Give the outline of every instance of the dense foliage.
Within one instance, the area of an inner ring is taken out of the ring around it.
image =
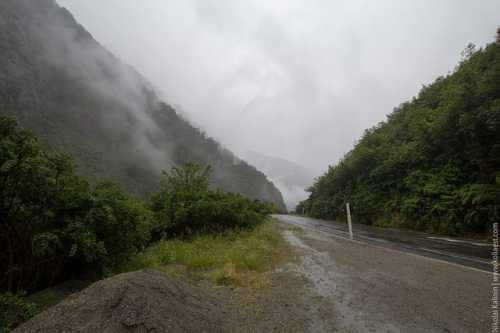
[[[258,201],[246,198],[238,194],[209,190],[209,180],[210,168],[194,164],[187,164],[180,168],[175,167],[169,172],[165,172],[161,183],[160,190],[151,197],[150,202],[151,210],[155,213],[156,223],[155,233],[157,237],[162,234],[168,237],[183,235],[190,235],[194,233],[220,232],[229,229],[241,229],[255,226],[263,222],[268,214],[272,213],[273,209],[272,204],[265,204]]]
[[[101,184],[92,189],[84,178],[75,175],[71,160],[67,155],[46,153],[31,133],[19,128],[14,120],[0,117],[0,273],[0,288],[12,291],[21,289],[34,290],[54,283],[90,268],[100,271],[141,248],[146,244],[149,238],[151,215],[144,205],[111,184]]]
[[[9,332],[18,325],[34,316],[37,309],[36,305],[28,301],[17,295],[8,292],[6,293],[0,294],[0,333],[5,333]]]
[[[31,132],[20,128],[14,119],[0,116],[0,290],[15,292],[23,290],[32,291],[46,287],[71,277],[98,277],[129,258],[154,240],[162,238],[249,228],[261,224],[273,209],[272,204],[267,204],[235,194],[209,190],[209,168],[194,164],[187,164],[164,173],[159,191],[146,202],[138,200],[111,183],[101,183],[92,187],[84,178],[75,174],[71,160],[68,156],[45,151]]]
[[[433,84],[423,87],[418,96],[409,102],[403,103],[389,115],[387,120],[366,131],[354,148],[336,166],[330,166],[328,171],[318,179],[310,189],[310,197],[299,205],[296,210],[316,217],[327,218],[344,217],[344,204],[350,201],[356,221],[363,223],[405,227],[453,234],[476,233],[485,233],[494,220],[499,218],[500,210],[500,37],[498,42],[476,51],[471,44],[464,52],[464,59],[450,76],[438,78]]]

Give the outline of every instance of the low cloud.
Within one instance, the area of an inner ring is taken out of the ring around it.
[[[470,42],[482,45],[492,40],[500,18],[500,2],[494,0],[474,1],[366,1],[288,0],[277,1],[255,0],[160,0],[138,1],[58,0],[59,4],[67,7],[94,36],[121,59],[135,67],[151,81],[171,104],[181,105],[188,118],[201,125],[209,134],[240,155],[248,149],[294,161],[318,173],[337,161],[350,149],[365,129],[383,120],[393,107],[415,95],[421,86],[452,70],[460,58],[460,51]]]

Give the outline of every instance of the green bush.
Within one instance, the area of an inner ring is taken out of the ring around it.
[[[127,193],[123,191],[116,185],[112,183],[104,183],[96,186],[92,193],[93,203],[88,215],[88,222],[97,238],[102,241],[105,249],[106,255],[104,259],[107,266],[113,266],[128,258],[133,254],[141,250],[149,243],[151,230],[153,221],[151,212],[147,208],[145,204],[135,199]]]
[[[36,309],[35,303],[28,302],[21,297],[17,295],[10,293],[0,293],[0,333],[5,333],[9,332],[23,322],[29,319],[35,315]]]
[[[246,198],[238,194],[209,190],[209,178],[210,168],[194,164],[187,164],[179,168],[175,167],[169,172],[164,173],[159,192],[155,193],[150,200],[150,207],[155,216],[155,232],[157,239],[163,236],[172,237],[182,235],[189,235],[197,233],[212,233],[220,232],[230,229],[242,229],[255,226],[264,221],[267,215],[273,211],[272,205]]]
[[[22,289],[29,291],[39,290],[72,276],[92,271],[101,273],[144,247],[149,239],[152,216],[145,206],[112,184],[106,183],[93,187],[84,179],[75,174],[72,160],[66,155],[49,153],[44,150],[31,133],[20,128],[13,119],[0,116],[0,290],[14,291]]]

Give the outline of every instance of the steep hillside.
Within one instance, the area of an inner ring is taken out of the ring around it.
[[[90,177],[111,179],[119,182],[129,190],[142,195],[151,191],[158,184],[158,177],[163,169],[189,161],[210,164],[213,168],[213,182],[215,186],[227,191],[238,192],[248,196],[274,202],[279,209],[284,210],[284,203],[280,193],[262,173],[223,148],[215,141],[193,127],[175,112],[173,108],[162,102],[151,85],[133,69],[123,64],[99,44],[73,17],[67,10],[58,6],[54,0],[2,0],[0,6],[0,113],[15,116],[24,126],[33,130],[53,149],[69,152],[75,157],[80,172]]]
[[[432,84],[423,88],[415,99],[401,105],[390,114],[387,120],[366,131],[357,145],[336,165],[330,167],[327,173],[320,177],[312,187],[310,197],[300,205],[312,216],[328,218],[344,217],[344,202],[350,201],[356,221],[371,224],[398,226],[448,233],[486,233],[494,221],[500,221],[500,29],[497,42],[477,51],[470,45],[464,52],[464,59],[450,76],[439,78]]]

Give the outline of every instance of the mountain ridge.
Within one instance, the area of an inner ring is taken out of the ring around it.
[[[106,178],[116,181],[135,194],[145,195],[156,187],[161,170],[188,162],[210,164],[213,170],[212,179],[214,186],[226,191],[237,192],[250,197],[272,202],[281,210],[285,209],[281,194],[262,172],[240,159],[192,125],[159,97],[153,86],[140,74],[130,66],[123,63],[94,39],[86,29],[76,21],[72,14],[53,0],[5,0],[0,5],[0,67],[5,70],[0,75],[0,113],[15,116],[23,126],[32,130],[52,149],[68,152],[74,156],[79,172],[98,179]]]

